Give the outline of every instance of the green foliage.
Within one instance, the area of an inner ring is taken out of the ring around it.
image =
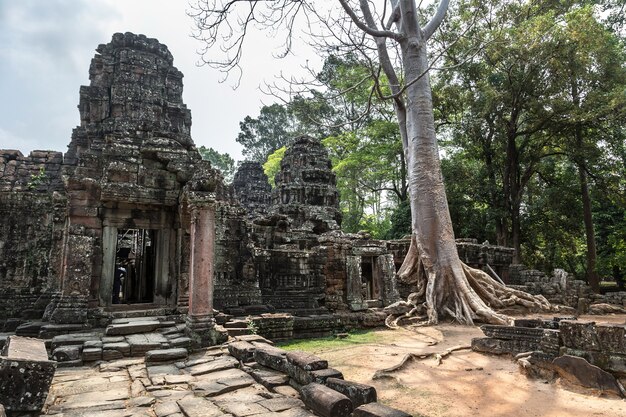
[[[48,181],[48,179],[47,175],[43,166],[41,166],[37,174],[32,174],[27,184],[27,188],[30,190],[34,190],[34,189]]]
[[[275,186],[275,177],[280,170],[281,166],[281,162],[284,157],[286,150],[286,146],[283,146],[275,151],[269,155],[267,159],[263,165],[264,172],[266,175],[270,184],[274,188]]]
[[[389,219],[390,225],[385,237],[387,239],[400,239],[411,234],[411,211],[409,201],[408,200],[401,201],[393,210]]]
[[[263,163],[271,153],[288,144],[290,140],[296,136],[301,132],[297,120],[294,116],[292,111],[286,106],[277,103],[267,106],[263,106],[260,111],[258,118],[253,118],[247,115],[240,124],[240,132],[236,140],[239,143],[243,146],[243,155],[248,159]]]
[[[233,179],[235,171],[235,162],[233,158],[227,153],[220,153],[212,148],[208,148],[202,145],[198,150],[203,160],[207,160],[211,163],[212,167],[219,169],[222,173],[226,182],[230,183]]]
[[[349,334],[344,338],[328,337],[315,339],[295,340],[277,343],[278,346],[286,350],[295,350],[309,352],[317,352],[326,350],[353,346],[354,345],[359,345],[375,343],[379,342],[383,337],[380,332],[372,331],[357,331]]]
[[[472,0],[457,3],[439,34],[439,44],[446,46],[444,65],[452,69],[440,71],[435,79],[434,100],[441,129],[445,159],[442,165],[455,232],[458,237],[475,237],[508,245],[518,242],[524,256],[522,262],[547,270],[559,266],[584,274],[586,246],[582,212],[580,170],[587,173],[593,198],[610,193],[618,201],[625,188],[619,186],[623,162],[619,148],[624,142],[624,129],[626,89],[624,42],[595,12],[593,2],[575,1],[500,1],[478,2]],[[602,247],[608,240],[597,239],[599,254],[607,253]],[[594,220],[598,217],[598,205],[594,204]]]

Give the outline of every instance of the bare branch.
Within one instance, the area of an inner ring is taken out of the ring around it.
[[[356,14],[353,9],[349,6],[345,0],[339,0],[340,3],[344,9],[344,10],[356,25],[360,29],[366,33],[374,37],[393,38],[391,39],[400,40],[400,35],[392,31],[388,30],[382,30],[374,29],[365,24]]]
[[[430,39],[434,32],[438,29],[441,24],[446,13],[448,8],[449,0],[441,0],[436,12],[432,19],[427,23],[423,30],[424,37],[426,40]]]

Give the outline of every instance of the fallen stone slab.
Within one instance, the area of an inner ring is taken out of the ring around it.
[[[143,334],[133,334],[126,336],[126,341],[130,347],[130,355],[135,356],[142,356],[148,351],[162,348],[168,342],[167,338],[160,333],[145,333]]]
[[[83,361],[88,362],[101,360],[103,356],[102,353],[103,351],[101,347],[95,347],[87,348],[83,347],[82,357]]]
[[[70,333],[84,332],[90,330],[92,326],[88,324],[67,324],[47,323],[42,325],[38,333],[38,337],[44,339],[50,339],[56,337],[60,335],[66,335]]]
[[[53,350],[60,346],[71,345],[83,345],[88,342],[100,342],[101,334],[97,332],[89,332],[87,333],[66,334],[53,337],[50,346],[51,350]]]
[[[154,411],[157,417],[165,417],[173,415],[181,412],[179,405],[176,401],[166,401],[158,403],[154,408]]]
[[[543,335],[543,329],[537,328],[513,326],[501,325],[482,325],[480,328],[487,337],[506,340],[517,340],[521,341],[534,342],[538,343]]]
[[[130,356],[131,352],[131,349],[130,344],[125,341],[121,342],[111,343],[104,343],[102,348],[104,352],[105,351],[112,350],[120,352],[123,356]]]
[[[354,407],[357,407],[364,404],[372,403],[377,401],[377,394],[376,389],[372,386],[336,378],[328,378],[325,385],[328,387],[345,395],[351,400]]]
[[[178,401],[178,405],[186,417],[217,417],[225,415],[220,409],[209,400],[199,397],[187,397]]]
[[[189,384],[193,391],[204,396],[215,396],[219,395],[252,385],[255,382],[253,378],[245,372],[238,369],[230,369],[207,374],[198,378],[196,381]]]
[[[374,402],[376,403],[371,403],[362,405],[356,408],[353,413],[353,417],[411,417],[411,415],[399,410]]]
[[[600,344],[596,330],[595,322],[571,321],[565,320],[560,322],[560,335],[564,346],[569,348],[582,350],[595,351],[600,351]]]
[[[276,386],[272,388],[272,391],[283,396],[288,397],[300,399],[300,394],[296,389],[289,385],[279,385],[281,386]]]
[[[268,412],[268,409],[256,403],[252,403],[236,401],[231,401],[227,402],[220,402],[219,407],[227,413],[229,413],[233,415],[242,417],[246,416],[257,415]]]
[[[81,359],[81,354],[82,346],[78,345],[63,345],[65,346],[60,346],[54,349],[52,353],[52,359],[58,362],[63,362],[76,361]]]
[[[151,320],[144,321],[135,321],[127,323],[113,324],[106,327],[105,333],[107,336],[128,335],[136,333],[146,333],[154,331],[160,327],[160,322]]]
[[[324,369],[328,368],[328,362],[314,355],[299,351],[287,352],[286,356],[288,363],[298,367],[306,371],[312,371]]]
[[[281,372],[266,368],[257,369],[247,368],[246,371],[260,384],[269,389],[273,388],[280,385],[284,385],[288,384],[289,380],[289,376]]]
[[[352,403],[348,397],[330,388],[320,384],[312,383],[302,387],[301,393],[302,399],[306,406],[323,417],[347,417],[352,413],[353,409]]]
[[[228,350],[231,355],[244,363],[252,361],[253,359],[255,347],[251,343],[244,341],[236,341],[228,344]]]
[[[260,401],[258,404],[262,406],[268,410],[272,412],[279,412],[294,408],[304,408],[304,404],[301,400],[294,398],[286,397],[280,397],[276,398],[273,398]]]
[[[287,373],[287,361],[286,357],[287,351],[282,349],[267,345],[268,346],[258,346],[254,352],[253,359],[259,364],[281,372]]]
[[[327,361],[323,360],[317,356],[302,352],[297,351],[295,352],[288,352],[286,356],[287,361],[286,366],[287,374],[301,385],[305,385],[311,383],[313,379],[311,372],[324,369],[328,366]]]
[[[343,379],[344,377],[340,371],[333,368],[329,368],[310,372],[309,374],[310,380],[306,383],[316,382],[314,383],[324,384],[328,378],[332,378]]]
[[[213,372],[219,371],[236,367],[239,363],[236,359],[230,356],[224,356],[216,359],[212,361],[191,367],[186,370],[193,376],[197,376],[202,375]]]
[[[172,348],[168,349],[159,349],[147,351],[145,355],[146,362],[149,363],[171,361],[183,359],[186,359],[188,355],[187,349],[183,348]]]
[[[559,375],[570,382],[585,387],[600,390],[605,393],[609,393],[624,397],[625,393],[623,392],[614,376],[596,366],[592,365],[582,358],[574,356],[564,355],[553,360],[552,364]]]
[[[471,344],[472,350],[477,352],[493,354],[511,354],[515,355],[519,353],[534,351],[539,349],[540,342],[530,342],[522,340],[508,340],[486,337],[484,338],[473,338]]]
[[[56,362],[50,361],[43,340],[10,335],[0,354],[0,403],[9,411],[40,411],[45,403],[56,368]]]
[[[274,342],[263,337],[263,336],[255,334],[251,334],[249,335],[245,335],[237,336],[236,335],[235,340],[240,341],[245,341],[251,343],[260,343],[265,344],[274,345]]]

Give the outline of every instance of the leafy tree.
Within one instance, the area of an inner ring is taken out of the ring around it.
[[[286,150],[286,146],[283,146],[272,153],[268,156],[267,160],[263,165],[264,172],[267,176],[268,180],[272,187],[275,187],[275,178],[280,170],[281,166],[281,162],[284,157]]]
[[[208,148],[202,145],[198,150],[202,158],[209,161],[213,167],[219,169],[222,173],[226,182],[230,183],[233,179],[235,171],[235,162],[233,158],[227,153],[220,153],[212,148]]]
[[[435,132],[431,86],[428,74],[431,66],[428,55],[427,43],[440,26],[448,9],[448,0],[441,0],[431,19],[424,23],[415,0],[394,0],[383,2],[360,1],[358,5],[347,0],[338,0],[334,8],[331,4],[298,0],[282,0],[274,2],[254,1],[242,2],[235,0],[218,2],[200,1],[192,12],[198,31],[197,38],[205,42],[205,52],[210,53],[214,44],[220,42],[227,58],[215,60],[204,53],[203,60],[226,71],[238,67],[247,28],[251,25],[261,25],[278,33],[283,29],[288,53],[295,22],[301,17],[306,23],[314,20],[320,27],[310,28],[309,33],[318,33],[317,42],[327,50],[332,49],[344,53],[357,51],[371,64],[368,78],[372,83],[371,95],[389,99],[393,102],[406,161],[412,220],[413,243],[400,271],[402,279],[415,274],[418,290],[417,296],[425,307],[426,316],[431,324],[443,317],[451,317],[461,323],[472,323],[476,319],[492,323],[506,323],[510,319],[492,309],[518,302],[539,307],[550,307],[537,298],[505,287],[481,271],[466,267],[458,257],[442,176]],[[332,45],[327,44],[331,40],[338,40]]]
[[[236,140],[239,143],[243,146],[243,155],[248,159],[263,163],[271,153],[288,144],[290,140],[300,132],[297,123],[289,107],[276,103],[271,105],[262,107],[258,118],[253,118],[247,115],[240,124],[240,132]]]

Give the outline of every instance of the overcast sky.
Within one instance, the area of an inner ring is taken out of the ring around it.
[[[264,81],[271,82],[280,71],[295,73],[306,60],[315,60],[303,50],[287,60],[276,60],[272,54],[277,52],[279,45],[262,33],[253,33],[244,53],[243,67],[244,71],[239,88],[233,91],[233,82],[219,83],[221,75],[214,69],[197,66],[199,42],[190,37],[193,22],[186,14],[188,0],[0,0],[0,148],[20,149],[26,156],[31,150],[42,149],[65,151],[70,139],[72,129],[79,123],[78,104],[80,86],[89,84],[88,69],[98,44],[110,42],[113,33],[130,31],[152,37],[167,45],[174,57],[174,65],[184,73],[184,101],[191,110],[193,119],[192,136],[197,146],[204,145],[232,155],[236,160],[241,159],[241,147],[234,141],[239,131],[239,123],[246,115],[257,116],[261,106],[276,101],[260,92],[259,87]]]

